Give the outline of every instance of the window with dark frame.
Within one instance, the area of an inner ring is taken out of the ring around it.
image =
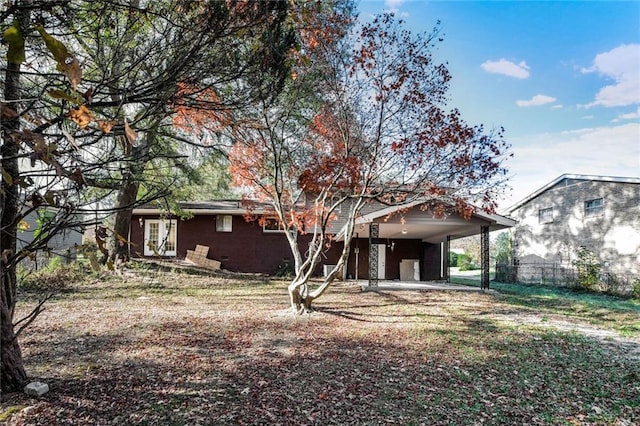
[[[585,201],[584,205],[585,213],[585,217],[593,217],[602,216],[604,211],[604,207],[603,198],[594,199]]]
[[[539,214],[538,212],[539,218],[539,223],[543,224],[548,223],[552,223],[553,221],[553,208],[551,207],[552,208],[547,208],[539,209]]]
[[[283,227],[277,218],[264,218],[262,219],[263,227],[263,232],[270,233],[284,233],[285,231]]]

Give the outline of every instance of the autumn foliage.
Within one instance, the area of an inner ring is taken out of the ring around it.
[[[226,126],[230,125],[230,115],[228,112],[228,108],[212,87],[207,87],[203,89],[182,82],[178,84],[178,88],[170,103],[174,110],[172,117],[173,125],[176,128],[200,138],[209,133],[218,133]]]
[[[320,193],[329,188],[334,192],[357,192],[361,183],[360,178],[363,169],[362,158],[359,153],[349,146],[338,129],[340,124],[335,117],[327,110],[323,110],[313,119],[307,139],[311,149],[311,155],[305,169],[301,171],[298,183],[300,190],[309,193]]]
[[[437,27],[432,33],[415,35],[403,27],[405,23],[386,13],[352,33],[336,31],[325,41],[317,37],[315,32],[303,30],[301,36],[308,54],[295,70],[296,74],[277,103],[259,105],[236,123],[233,148],[229,157],[234,184],[250,198],[268,202],[274,207],[271,213],[291,229],[300,232],[315,231],[309,249],[299,247],[295,235],[287,234],[296,262],[296,276],[289,287],[293,308],[309,307],[311,300],[319,296],[340,272],[347,255],[355,221],[362,207],[369,202],[400,206],[417,201],[436,216],[442,217],[455,212],[467,218],[480,209],[492,213],[504,184],[506,171],[501,162],[510,154],[500,128],[487,133],[482,126],[471,126],[464,122],[458,110],[446,110],[447,92],[451,77],[445,66],[434,62],[430,51],[440,39]],[[338,231],[345,248],[336,267],[316,291],[304,290],[321,256],[321,252]],[[331,229],[331,223],[338,211],[345,226],[341,229]],[[349,25],[349,19],[343,19],[344,27]]]

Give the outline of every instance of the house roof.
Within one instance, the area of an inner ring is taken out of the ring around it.
[[[640,184],[640,177],[625,177],[605,176],[593,175],[571,174],[563,174],[527,196],[507,209],[508,212],[510,213],[537,197],[541,194],[557,185],[559,183],[566,179],[586,181],[597,181],[621,183],[625,183]]]
[[[490,214],[480,211],[473,214],[471,218],[467,220],[458,215],[453,215],[443,218],[437,218],[431,213],[420,210],[419,205],[424,204],[424,200],[417,200],[407,204],[392,206],[387,206],[366,214],[359,216],[356,221],[356,232],[362,238],[367,238],[369,230],[368,223],[380,223],[380,238],[394,238],[401,239],[405,238],[418,239],[434,243],[446,241],[447,237],[458,238],[480,234],[482,226],[489,226],[490,231],[508,228],[516,225],[515,220],[496,214]],[[206,214],[234,214],[239,215],[247,213],[246,207],[241,200],[214,200],[216,201],[184,202],[178,203],[182,209],[195,215]],[[133,213],[139,215],[160,213],[162,209],[150,204],[134,209]],[[270,205],[263,203],[256,203],[255,213],[260,214],[268,209]],[[339,232],[336,239],[342,239]],[[402,215],[393,214],[402,211]]]
[[[212,200],[210,201],[184,202],[177,203],[182,210],[193,214],[245,214],[248,210],[242,200]],[[133,214],[143,215],[146,214],[157,214],[165,210],[154,204],[145,204],[133,210]],[[270,205],[263,203],[254,202],[256,213],[261,213],[267,209]]]

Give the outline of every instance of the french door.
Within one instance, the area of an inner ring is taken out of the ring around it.
[[[145,220],[144,256],[176,256],[177,252],[177,220],[152,220]]]

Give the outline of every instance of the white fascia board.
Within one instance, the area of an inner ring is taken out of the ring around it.
[[[424,203],[424,200],[416,200],[415,202],[397,206],[391,206],[362,216],[356,219],[356,225],[370,223],[375,219],[382,217],[404,208],[411,208]],[[501,215],[482,212],[484,211],[479,211],[473,214],[473,216],[492,223],[505,226],[514,226],[516,222],[515,220]]]
[[[479,218],[487,221],[492,222],[497,225],[508,227],[515,226],[517,222],[516,220],[508,217],[497,214],[490,214],[483,212],[477,212],[473,214],[473,215]]]
[[[406,204],[390,206],[381,209],[356,218],[356,225],[360,224],[371,223],[375,219],[386,216],[387,215],[393,213],[402,209],[415,207],[417,205],[423,204],[426,200],[417,200]]]
[[[246,209],[184,209],[184,211],[190,213],[194,215],[244,215],[249,211]],[[159,214],[166,213],[166,211],[158,209],[134,209],[132,213],[136,215],[155,215]],[[261,209],[259,210],[253,210],[250,212],[257,214],[261,214],[265,211]]]

